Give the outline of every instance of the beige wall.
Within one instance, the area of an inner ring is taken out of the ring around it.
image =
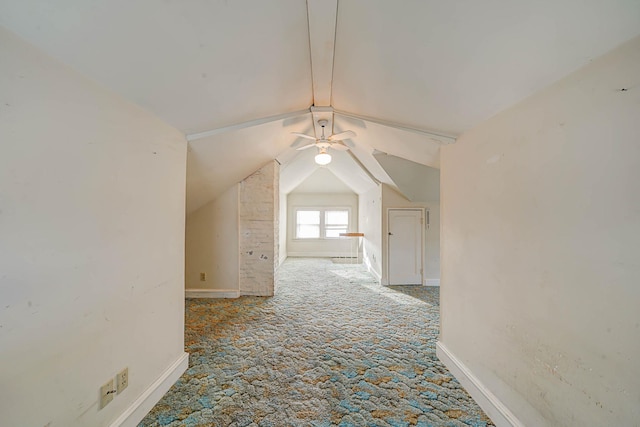
[[[227,291],[238,291],[239,275],[239,223],[238,218],[239,186],[237,183],[216,199],[189,215],[186,222],[186,288]],[[205,281],[201,280],[200,273],[205,273]]]
[[[640,421],[640,264],[637,257],[640,225],[640,39],[636,39],[462,136],[456,144],[442,148],[443,267],[442,272],[442,343],[527,426],[632,426]]]
[[[106,426],[126,410],[160,375],[184,354],[184,223],[186,142],[182,134],[156,118],[55,61],[8,32],[0,29],[0,213],[0,424],[8,426]],[[99,388],[125,366],[129,368],[129,387],[102,410],[98,410]]]
[[[362,256],[363,262],[371,273],[379,280],[381,280],[382,272],[382,185],[377,185],[374,189],[359,195],[358,199],[359,203],[359,231],[365,234],[362,240]]]
[[[278,243],[279,245],[278,249],[279,257],[279,264],[282,264],[287,257],[287,249],[286,245],[287,241],[287,205],[288,195],[285,193],[279,193],[279,218],[278,222],[279,228],[279,239]]]

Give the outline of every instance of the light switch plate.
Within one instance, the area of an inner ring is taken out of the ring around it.
[[[114,395],[116,391],[114,387],[114,382],[113,378],[112,378],[100,388],[100,409],[104,408],[108,404],[113,400]]]

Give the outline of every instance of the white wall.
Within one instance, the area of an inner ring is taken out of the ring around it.
[[[440,203],[437,199],[430,202],[410,202],[404,197],[392,188],[383,183],[382,196],[382,203],[383,207],[382,216],[382,247],[383,259],[387,260],[388,244],[388,208],[422,208],[429,211],[429,224],[425,215],[424,228],[424,244],[423,255],[424,275],[423,279],[426,285],[438,286],[440,278]],[[387,262],[382,263],[383,275],[383,283],[388,283],[388,277]],[[437,198],[440,194],[434,194],[433,197]]]
[[[362,250],[363,262],[371,273],[379,280],[381,280],[382,274],[382,189],[382,185],[378,185],[373,189],[358,196],[359,203],[359,231],[365,234],[362,240]]]
[[[282,264],[287,257],[287,206],[288,194],[280,192],[279,195],[279,264]]]
[[[189,215],[186,222],[186,288],[231,291],[239,291],[239,261],[238,218],[239,186],[237,183],[216,199]],[[206,281],[200,281],[200,272],[206,273]]]
[[[632,426],[640,421],[640,264],[637,259],[640,225],[640,37],[460,137],[457,144],[442,149],[442,212],[443,222],[442,323],[441,342],[527,426]]]
[[[343,207],[351,209],[351,226],[350,231],[358,231],[358,195],[354,193],[336,193],[332,194],[312,193],[299,193],[293,192],[288,195],[287,201],[288,205],[287,250],[288,256],[309,257],[350,256],[351,250],[351,242],[350,238],[331,239],[295,239],[295,207]]]
[[[0,237],[0,415],[2,426],[103,426],[118,417],[170,366],[184,355],[184,223],[186,142],[181,133],[45,55],[5,30],[0,29]],[[98,410],[99,387],[124,367],[129,367],[129,387],[102,410]]]

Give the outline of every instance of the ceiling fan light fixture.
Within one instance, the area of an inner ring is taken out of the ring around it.
[[[322,165],[322,166],[326,165],[330,163],[332,159],[331,155],[327,153],[326,148],[322,148],[319,153],[315,156],[315,161],[318,165]]]

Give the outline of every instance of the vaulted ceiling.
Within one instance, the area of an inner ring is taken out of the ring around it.
[[[373,155],[374,150],[438,168],[440,146],[454,142],[456,136],[584,65],[623,42],[640,34],[640,2],[636,0],[488,0],[480,1],[295,0],[0,0],[0,24],[92,79],[150,111],[185,133],[190,141],[188,184],[188,212],[198,208],[273,158],[278,158],[290,171],[299,170],[298,179],[316,169],[307,151],[294,151],[302,143],[291,132],[317,133],[317,118],[329,118],[332,132],[354,130],[357,135],[346,142],[352,150],[335,156],[334,174],[348,181],[353,174],[355,186],[367,188],[360,179],[390,180]],[[330,107],[315,112],[309,107]]]

